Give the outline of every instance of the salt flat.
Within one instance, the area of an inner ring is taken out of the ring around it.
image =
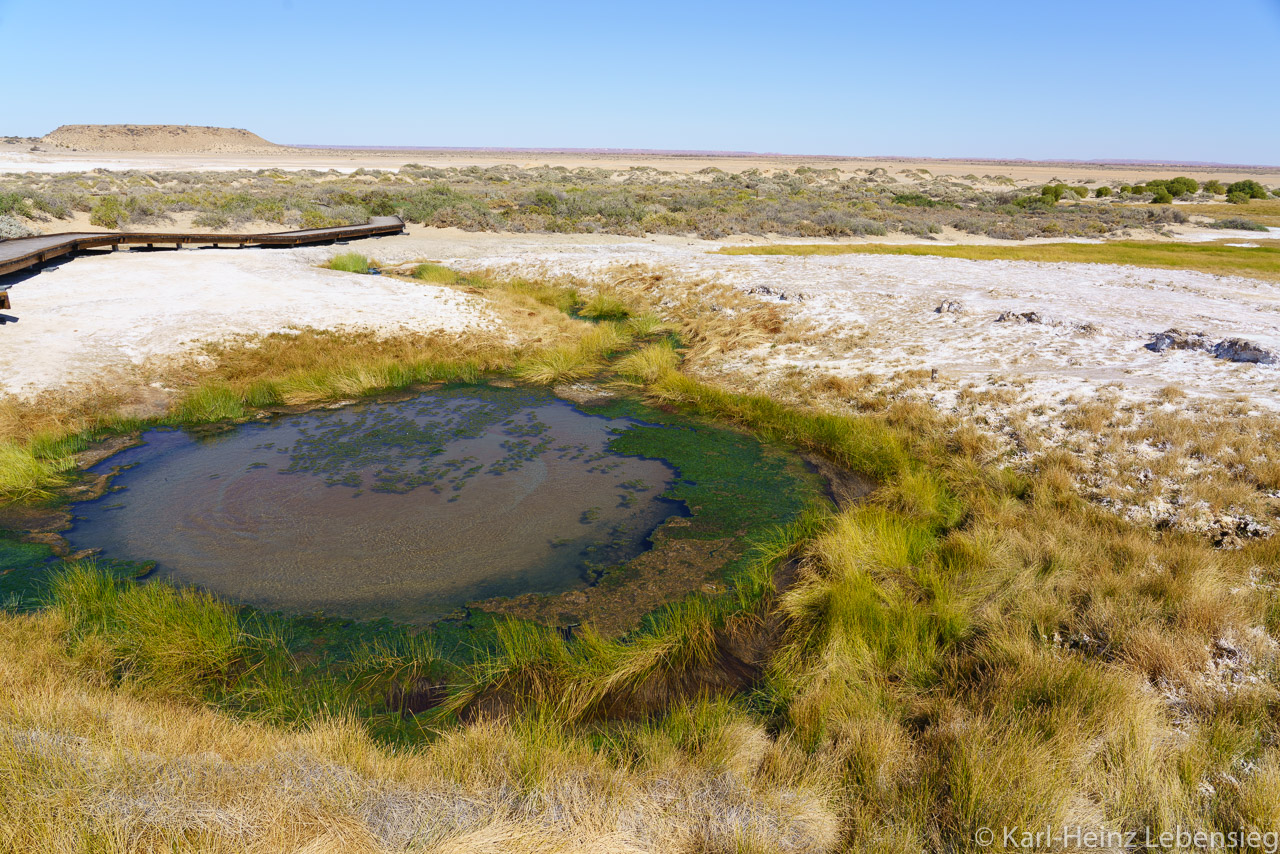
[[[138,366],[153,358],[183,353],[198,343],[238,335],[275,332],[304,327],[411,331],[492,329],[497,323],[478,299],[444,288],[321,269],[291,250],[206,250],[127,252],[77,258],[12,285],[13,308],[7,314],[19,320],[0,326],[0,387],[9,392],[30,393],[95,380],[107,372]]]

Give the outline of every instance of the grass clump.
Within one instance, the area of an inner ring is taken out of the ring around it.
[[[576,341],[538,351],[522,359],[516,366],[514,372],[516,376],[528,382],[540,385],[551,385],[583,379],[600,371],[608,358],[631,344],[633,338],[624,325],[610,321],[604,321],[579,333]]]
[[[225,686],[245,663],[245,648],[248,640],[234,612],[220,601],[193,589],[177,589],[163,585],[122,583],[90,564],[70,564],[50,578],[51,607],[67,621],[70,655],[99,671],[111,674],[123,683],[166,696],[180,696],[192,699],[210,699],[210,685]]]
[[[328,269],[344,272],[366,274],[370,272],[370,262],[368,258],[360,253],[350,252],[337,255],[327,261],[323,266]]]
[[[675,371],[679,364],[679,356],[671,341],[660,341],[646,345],[639,350],[620,359],[613,365],[613,369],[620,375],[646,385],[655,383],[668,374]]]
[[[66,482],[63,475],[72,465],[64,458],[46,458],[35,453],[31,447],[14,444],[0,444],[0,503],[22,502],[31,503],[47,500],[53,496],[55,490]]]
[[[411,274],[414,279],[434,284],[451,285],[458,283],[463,277],[456,271],[444,266],[430,263],[423,263],[415,266]]]

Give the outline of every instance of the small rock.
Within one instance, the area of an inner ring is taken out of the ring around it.
[[[1153,334],[1151,342],[1145,345],[1146,349],[1156,352],[1163,352],[1167,350],[1210,350],[1212,346],[1208,338],[1201,333],[1190,333],[1175,329],[1170,329],[1163,332]]]
[[[1022,312],[1004,311],[996,318],[996,322],[1037,323],[1042,323],[1042,319],[1039,313],[1034,311]]]
[[[945,300],[935,309],[935,313],[944,314],[965,314],[965,305],[959,300]]]
[[[1235,362],[1274,365],[1280,359],[1275,352],[1253,342],[1236,338],[1223,340],[1212,347],[1212,353],[1217,358]]]

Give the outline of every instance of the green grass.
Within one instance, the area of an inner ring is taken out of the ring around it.
[[[1213,203],[1209,204],[1199,203],[1183,208],[1190,213],[1219,218],[1244,217],[1267,226],[1280,227],[1280,199],[1272,198],[1264,200],[1250,200],[1247,205],[1239,205],[1223,203]]]
[[[1183,244],[1136,241],[1114,241],[1100,244],[1054,243],[1017,246],[970,245],[952,246],[927,246],[871,244],[845,245],[785,245],[726,247],[718,252],[729,255],[775,255],[822,256],[857,254],[931,256],[980,260],[998,260],[1116,264],[1175,269],[1185,269],[1223,275],[1233,275],[1280,280],[1280,246],[1262,246],[1255,248],[1232,247],[1214,243]]]
[[[338,254],[322,265],[329,269],[338,271],[363,274],[370,273],[370,261],[366,256],[353,252]]]
[[[460,273],[444,266],[428,263],[423,263],[415,266],[411,274],[414,279],[430,283],[448,285],[456,284],[464,278]]]

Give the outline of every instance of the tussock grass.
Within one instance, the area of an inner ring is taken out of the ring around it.
[[[7,795],[0,804],[0,844],[12,850],[168,851],[193,847],[210,852],[329,850],[384,852],[413,849],[467,852],[833,850],[839,829],[821,780],[803,780],[794,772],[800,758],[784,745],[774,745],[727,710],[688,712],[701,721],[696,738],[684,732],[643,731],[619,743],[613,756],[556,722],[536,719],[450,729],[432,744],[394,750],[377,744],[352,717],[336,713],[291,730],[237,722],[207,710],[161,701],[139,691],[120,692],[86,677],[61,651],[62,617],[51,612],[23,617],[0,613],[0,783]],[[737,736],[754,731],[752,749],[742,749]],[[726,747],[701,750],[703,741]]]
[[[551,385],[583,379],[599,372],[609,358],[632,343],[632,336],[624,325],[609,320],[584,330],[573,343],[556,346],[533,354],[516,365],[514,372],[516,376],[528,382],[541,385]]]
[[[651,384],[676,371],[680,358],[674,346],[668,341],[661,341],[646,345],[635,352],[621,358],[613,366],[615,371],[622,376],[644,384]]]
[[[366,274],[370,272],[370,259],[359,253],[349,252],[339,254],[329,259],[323,266],[328,269],[344,272]]]
[[[155,695],[205,699],[211,683],[226,684],[237,667],[242,667],[247,639],[237,618],[229,607],[199,591],[152,584],[122,584],[92,565],[70,564],[50,579],[50,595],[55,612],[62,616],[68,627],[70,655],[97,671],[112,674],[131,687],[143,688]]]
[[[410,275],[415,279],[435,284],[448,285],[453,285],[463,280],[463,276],[450,268],[440,265],[428,263],[415,265]]]
[[[49,458],[38,454],[29,446],[11,445],[0,445],[0,502],[36,502],[53,497],[54,490],[65,483],[63,474],[75,464],[66,456]]]
[[[1234,275],[1275,280],[1280,279],[1280,247],[1264,246],[1253,248],[1232,247],[1216,243],[1168,243],[1133,241],[1111,241],[1100,244],[1054,243],[1020,246],[967,245],[955,246],[923,246],[868,244],[846,245],[784,245],[729,247],[719,250],[720,254],[737,255],[775,255],[828,256],[848,254],[878,254],[949,257],[976,260],[1000,260],[1113,264],[1192,270],[1222,275]]]

